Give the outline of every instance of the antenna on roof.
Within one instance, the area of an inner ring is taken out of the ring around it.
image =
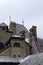
[[[24,25],[24,21],[22,19],[22,25]]]
[[[9,21],[11,21],[11,14],[9,17]]]

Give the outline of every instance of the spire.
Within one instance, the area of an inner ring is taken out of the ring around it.
[[[11,14],[9,17],[9,21],[11,21]]]
[[[22,25],[24,25],[24,21],[22,19]]]

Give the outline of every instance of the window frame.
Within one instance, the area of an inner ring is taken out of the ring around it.
[[[20,43],[16,42],[14,43],[14,47],[21,47]]]

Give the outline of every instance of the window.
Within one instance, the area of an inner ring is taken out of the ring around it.
[[[13,55],[13,57],[16,57],[16,55]]]
[[[40,47],[43,47],[43,45],[40,45]]]
[[[20,55],[17,56],[20,57]]]
[[[3,28],[2,26],[2,30],[5,30],[4,26]]]
[[[20,43],[14,43],[14,47],[20,47]]]
[[[5,47],[3,43],[0,42],[0,50],[4,48]]]

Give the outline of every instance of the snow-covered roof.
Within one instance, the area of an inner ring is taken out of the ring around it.
[[[25,26],[21,24],[16,23],[15,21],[12,21],[11,20],[10,25],[12,24],[16,24],[16,34],[20,34],[20,32],[24,30],[25,32],[25,33],[26,38],[29,37],[29,32]]]
[[[29,38],[25,38],[25,40],[28,44],[29,42]]]
[[[0,24],[0,26],[7,26],[4,22]]]
[[[8,56],[0,56],[0,62],[12,62],[16,63],[21,61],[23,58],[15,58]]]
[[[40,53],[36,54],[28,56],[22,60],[21,61],[20,65],[43,65],[43,53]]]
[[[12,37],[21,38],[25,38],[19,35],[12,35]]]
[[[24,30],[25,32],[25,36],[26,38],[29,37],[29,32],[26,28],[26,27],[20,24],[17,24],[16,22],[16,33],[19,34],[20,34],[20,32]]]
[[[24,37],[23,37],[19,35],[12,35],[12,37],[16,38],[14,37],[19,38],[24,38]],[[29,38],[25,38],[25,41],[25,42],[29,43]]]

